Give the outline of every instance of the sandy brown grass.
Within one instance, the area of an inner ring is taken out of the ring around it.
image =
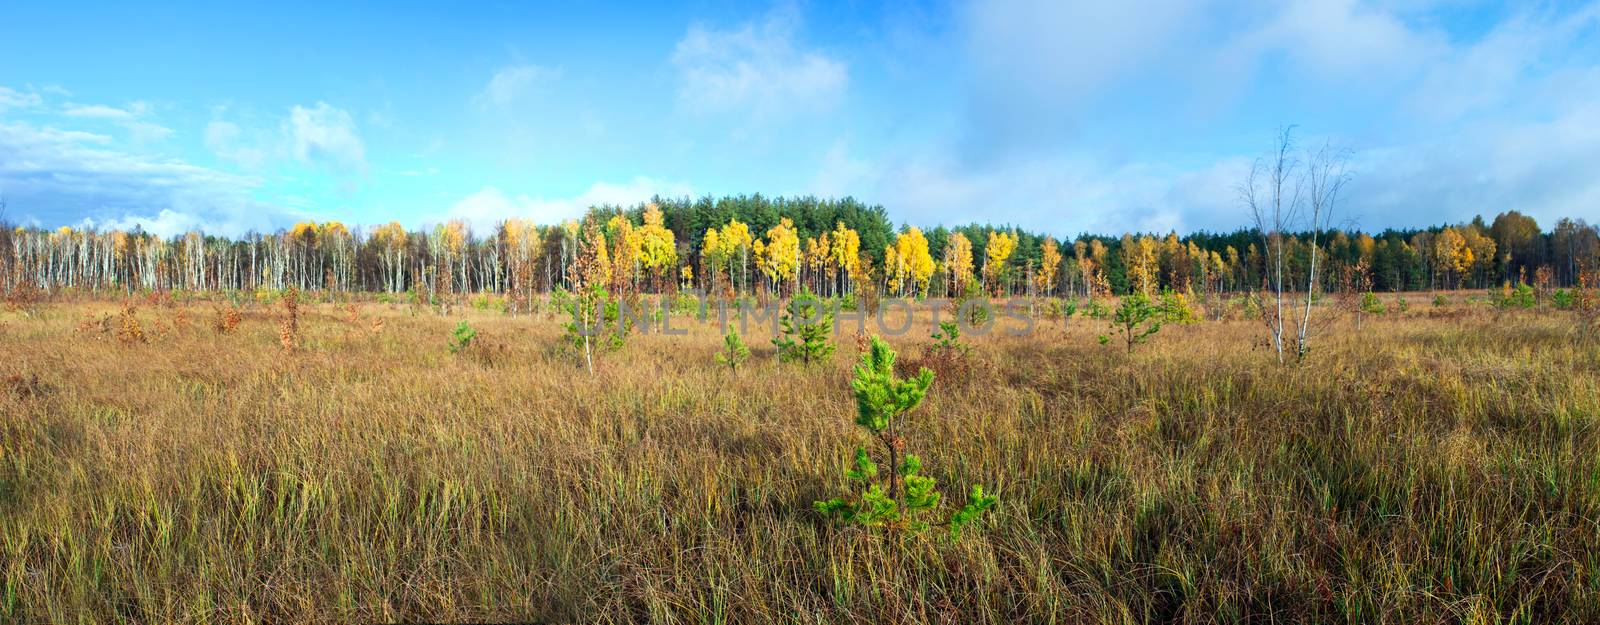
[[[899,623],[1136,622],[1594,622],[1600,619],[1600,356],[1563,314],[1466,307],[1444,315],[1419,296],[1408,314],[1329,326],[1307,365],[1282,367],[1257,347],[1260,323],[1243,320],[1166,328],[1130,356],[1094,341],[1104,323],[1078,318],[1027,337],[973,336],[973,360],[960,380],[939,380],[905,434],[949,496],[976,481],[1000,493],[1000,507],[960,543],[826,526],[810,504],[843,492],[842,465],[860,439],[846,380],[856,350],[848,328],[832,361],[812,368],[778,364],[762,333],[746,337],[755,355],[736,372],[715,363],[721,328],[694,324],[688,337],[643,336],[600,358],[592,377],[560,345],[557,320],[465,312],[488,351],[451,356],[446,337],[457,320],[378,305],[302,304],[295,351],[279,346],[280,306],[245,306],[232,333],[177,322],[172,303],[132,311],[149,341],[119,342],[112,324],[81,323],[121,313],[117,303],[54,304],[0,322],[0,621],[70,623],[450,621]],[[930,341],[921,329],[893,342],[909,361]]]

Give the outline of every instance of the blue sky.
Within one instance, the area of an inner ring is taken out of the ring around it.
[[[0,47],[0,184],[9,220],[44,226],[142,227],[156,232],[273,230],[303,219],[418,225],[460,217],[481,228],[510,215],[551,223],[598,203],[633,203],[651,196],[737,193],[847,195],[886,206],[894,220],[921,225],[1004,222],[1068,236],[1084,231],[1232,229],[1247,221],[1234,188],[1281,124],[1296,124],[1307,147],[1326,141],[1353,151],[1352,177],[1338,221],[1370,229],[1455,222],[1516,208],[1549,226],[1560,216],[1600,220],[1600,2],[1502,4],[1456,0],[1341,0],[1078,2],[1018,0],[987,2],[692,2],[674,6],[507,3],[258,4],[20,3],[7,5]]]

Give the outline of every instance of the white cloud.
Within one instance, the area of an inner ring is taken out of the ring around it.
[[[10,109],[23,109],[36,107],[42,104],[42,98],[36,93],[30,91],[26,92],[21,92],[5,87],[0,87],[0,113]]]
[[[1282,4],[1281,12],[1268,24],[1250,37],[1261,49],[1258,53],[1268,53],[1275,49],[1287,52],[1308,66],[1319,71],[1324,79],[1342,80],[1351,79],[1373,80],[1377,76],[1409,76],[1447,52],[1449,45],[1443,33],[1408,25],[1396,12],[1354,0],[1298,0]]]
[[[63,116],[119,121],[134,119],[138,115],[131,110],[102,105],[92,105],[70,104],[63,109]]]
[[[148,120],[152,108],[146,102],[133,102],[124,107],[115,107],[106,105],[69,103],[61,109],[61,116],[94,122],[105,122],[123,128],[127,133],[127,137],[136,144],[147,144],[164,140],[172,135],[174,131],[170,128]]]
[[[368,169],[364,145],[357,133],[353,119],[348,112],[319,101],[314,107],[293,106],[285,126],[293,156],[301,162],[319,164],[340,175],[365,175]]]
[[[758,119],[779,118],[801,113],[828,110],[842,99],[848,80],[848,71],[844,62],[814,50],[803,49],[796,44],[795,35],[801,24],[799,14],[791,9],[777,9],[759,24],[749,23],[733,30],[715,30],[699,24],[693,25],[677,44],[672,60],[680,75],[678,99],[681,106],[698,113],[747,113]]]
[[[11,212],[21,220],[46,224],[139,225],[163,235],[176,234],[179,229],[202,227],[209,232],[237,234],[249,229],[267,229],[282,211],[253,199],[249,194],[259,186],[258,180],[191,164],[184,161],[134,153],[117,148],[111,136],[30,124],[0,122],[0,187],[6,191]]]
[[[496,186],[488,186],[454,203],[442,219],[464,219],[478,232],[488,232],[500,221],[513,216],[543,224],[554,224],[566,219],[581,217],[589,207],[605,205],[625,206],[645,201],[655,195],[670,196],[685,196],[692,192],[686,184],[666,182],[646,177],[637,177],[626,183],[597,182],[576,197],[560,198],[533,197],[525,194],[510,196]]]
[[[218,156],[252,170],[261,168],[266,162],[268,157],[267,150],[243,140],[243,130],[239,125],[233,122],[218,119],[210,121],[206,127],[203,138],[205,146]]]
[[[560,71],[524,64],[504,67],[496,71],[487,84],[473,99],[478,108],[502,107],[510,107],[534,94],[540,87],[560,77]]]

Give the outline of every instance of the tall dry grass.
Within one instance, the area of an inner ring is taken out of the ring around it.
[[[301,303],[296,351],[279,347],[279,307],[246,307],[232,333],[177,328],[171,306],[138,309],[145,326],[174,329],[125,343],[76,320],[118,313],[116,303],[74,303],[5,319],[0,350],[0,621],[61,623],[495,621],[716,623],[1600,622],[1600,351],[1573,333],[1569,315],[1460,306],[1441,313],[1418,301],[1408,314],[1330,326],[1305,366],[1280,367],[1257,343],[1260,323],[1243,320],[1168,327],[1131,355],[1095,343],[1104,323],[1078,318],[1027,337],[965,337],[976,346],[962,379],[940,379],[904,433],[942,485],[988,484],[1002,497],[999,507],[959,543],[826,526],[810,505],[843,491],[841,468],[859,440],[846,380],[855,349],[847,329],[839,353],[821,367],[779,365],[761,333],[746,335],[756,355],[736,372],[716,363],[721,327],[694,324],[688,337],[643,336],[600,358],[591,377],[560,347],[556,321],[465,312],[495,357],[451,356],[444,341],[456,321],[368,303],[358,311]],[[892,342],[912,361],[931,327]]]

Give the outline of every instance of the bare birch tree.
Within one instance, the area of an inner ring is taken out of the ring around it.
[[[1270,344],[1280,362],[1284,362],[1289,331],[1293,330],[1295,358],[1300,361],[1309,353],[1313,306],[1319,282],[1318,234],[1330,226],[1339,196],[1349,179],[1346,153],[1328,145],[1307,154],[1304,161],[1296,156],[1292,126],[1279,131],[1272,152],[1254,162],[1247,178],[1239,187],[1240,200],[1249,211],[1264,250],[1263,284],[1257,297],[1269,335]],[[1302,228],[1310,232],[1309,261],[1303,291],[1298,291],[1299,301],[1295,301],[1297,288],[1289,274],[1289,232]]]

